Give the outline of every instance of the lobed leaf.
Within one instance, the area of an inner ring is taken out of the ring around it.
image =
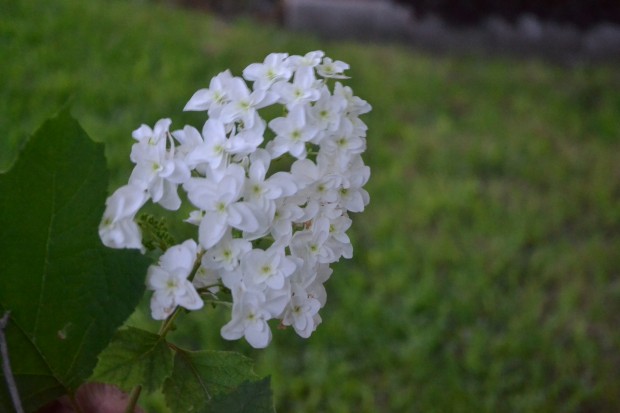
[[[93,142],[65,109],[54,118],[46,122],[33,136],[10,171],[0,176],[0,304],[0,312],[11,311],[10,323],[5,330],[12,368],[25,409],[31,411],[63,394],[73,392],[91,373],[100,352],[106,347],[116,330],[133,311],[144,291],[144,275],[149,261],[136,251],[112,251],[102,245],[98,237],[98,225],[103,212],[108,184],[108,174],[102,145]],[[0,411],[11,411],[12,407],[4,383],[4,377],[0,376]]]
[[[252,360],[238,353],[222,351],[205,351],[191,352],[178,349],[174,362],[173,374],[164,384],[164,393],[166,397],[166,402],[173,412],[202,411],[216,412],[211,405],[216,400],[221,397],[226,400],[226,396],[235,394],[242,395],[241,390],[245,383],[255,383],[259,378],[252,370],[253,364]],[[269,394],[269,402],[273,405]],[[255,396],[248,394],[248,398]],[[261,412],[266,410],[255,410]],[[259,395],[258,390],[255,395]]]
[[[149,393],[159,389],[172,372],[173,364],[173,354],[164,338],[159,335],[133,327],[130,327],[119,331],[112,342],[101,354],[92,379],[98,381],[115,385],[128,392],[134,387],[140,385]]]

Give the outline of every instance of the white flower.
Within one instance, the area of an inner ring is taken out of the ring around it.
[[[271,209],[272,202],[280,197],[293,195],[297,190],[297,186],[292,174],[285,172],[277,172],[266,179],[267,172],[270,166],[271,158],[268,152],[263,149],[257,149],[250,157],[250,163],[244,196],[245,200],[255,203],[265,208]],[[269,207],[265,206],[269,203]]]
[[[290,197],[286,197],[276,200],[276,208],[270,230],[272,236],[273,236],[276,243],[284,244],[288,244],[293,233],[293,222],[303,222],[304,210],[295,202],[295,198]]]
[[[244,294],[243,298],[233,296],[233,308],[231,321],[222,327],[221,332],[222,337],[228,340],[235,340],[244,337],[253,348],[265,348],[271,340],[272,334],[269,326],[267,322],[271,317],[270,313],[263,308],[264,300],[264,295],[254,292],[249,292]]]
[[[149,289],[154,291],[151,301],[152,318],[161,320],[167,318],[178,305],[190,310],[197,310],[203,306],[203,302],[188,277],[191,273],[197,256],[197,246],[194,240],[188,240],[183,243],[169,248],[160,258],[159,265],[150,266],[147,273],[147,285]]]
[[[233,296],[233,303],[232,318],[227,324],[222,327],[221,332],[222,337],[228,340],[233,340],[244,337],[253,348],[263,348],[267,346],[271,340],[272,334],[267,321],[281,314],[290,298],[290,293],[285,291],[279,291],[275,292],[271,290],[264,292],[249,290],[240,285],[238,288],[232,290]]]
[[[284,288],[286,279],[296,270],[296,261],[284,255],[283,249],[277,248],[271,248],[268,250],[254,249],[244,255],[241,264],[244,276],[247,280],[249,285],[263,291],[265,286],[275,290],[280,290]]]
[[[171,120],[166,118],[158,121],[152,130],[148,125],[143,124],[137,129],[132,132],[132,136],[140,145],[157,146],[162,146],[165,148],[168,131],[171,124]]]
[[[241,196],[245,179],[245,171],[239,166],[234,164],[227,167],[223,175],[216,180],[205,178],[191,178],[184,186],[192,203],[203,211],[203,216],[199,228],[199,240],[203,248],[208,249],[220,241],[230,226],[248,232],[254,232],[258,230],[260,225],[257,215],[249,204],[239,200]]]
[[[264,134],[266,127],[266,122],[259,116],[257,112],[254,112],[254,120],[249,124],[238,124],[229,138],[227,149],[228,152],[238,157],[242,157],[252,154],[264,140]]]
[[[329,221],[329,236],[325,243],[331,251],[333,251],[334,255],[348,259],[352,258],[353,248],[346,232],[350,227],[353,221],[347,216],[344,214],[337,218]]]
[[[277,100],[277,96],[268,91],[259,89],[252,91],[249,90],[243,79],[236,77],[229,82],[227,95],[231,100],[223,106],[220,116],[221,120],[225,123],[238,122],[242,123],[246,128],[251,128],[256,118],[256,110],[272,104]]]
[[[348,64],[341,61],[334,61],[328,57],[324,57],[322,63],[317,66],[317,73],[323,77],[330,78],[340,79],[344,79],[349,78],[346,76],[342,73],[350,67]]]
[[[254,63],[249,65],[243,72],[244,78],[254,82],[254,89],[267,89],[276,81],[285,80],[283,81],[288,81],[292,75],[292,70],[286,59],[289,55],[285,53],[272,53],[267,56],[263,63]]]
[[[302,159],[306,157],[306,143],[312,140],[318,134],[319,130],[311,124],[306,122],[305,107],[298,105],[292,108],[286,117],[275,118],[269,123],[269,127],[276,133],[275,139],[269,143],[268,148],[273,158],[278,157],[287,152],[294,156],[295,158]]]
[[[299,258],[312,265],[316,263],[331,263],[337,261],[338,256],[330,247],[326,242],[329,236],[329,228],[318,228],[313,230],[304,230],[296,232],[293,236],[291,242],[290,247],[292,255]]]
[[[233,78],[230,72],[227,70],[214,77],[211,81],[208,89],[200,89],[194,94],[183,109],[185,111],[208,111],[209,116],[218,116],[221,109],[230,99],[228,96],[228,88]]]
[[[296,73],[293,83],[282,81],[277,82],[272,86],[271,90],[275,92],[279,97],[279,101],[285,105],[288,110],[290,110],[296,105],[304,105],[318,100],[320,96],[320,92],[315,82],[314,75],[310,76],[300,76]]]
[[[218,118],[211,118],[205,122],[202,132],[202,137],[201,142],[196,145],[188,154],[186,160],[187,164],[193,167],[204,163],[209,164],[210,167],[215,169],[219,167],[228,156],[228,141],[224,125]]]
[[[325,282],[329,280],[333,272],[332,268],[330,268],[328,264],[319,264],[314,268],[315,272],[314,277],[310,283],[305,286],[307,292],[310,297],[315,298],[319,301],[322,308],[326,303],[327,294],[324,286]]]
[[[99,235],[104,245],[111,248],[123,248],[142,249],[141,234],[139,227],[134,221],[135,213],[145,204],[148,199],[147,193],[141,188],[135,185],[128,184],[119,188],[106,200],[106,208],[101,222],[99,228]]]
[[[331,94],[326,86],[323,86],[320,91],[320,97],[310,110],[310,114],[316,127],[327,132],[333,132],[338,129],[343,119],[343,115],[347,106],[347,102],[342,96],[332,95]],[[320,139],[312,142],[320,144]],[[322,138],[323,134],[319,136]]]
[[[252,249],[252,244],[246,240],[232,237],[231,231],[228,231],[218,243],[213,247],[206,251],[202,258],[202,264],[205,268],[216,269],[223,269],[227,271],[234,271],[238,266],[242,255],[248,252]]]
[[[357,136],[354,132],[353,124],[348,119],[344,119],[340,124],[340,128],[325,138],[321,143],[321,150],[333,157],[334,161],[345,168],[353,157],[364,152],[366,148],[366,141],[363,137]]]
[[[316,66],[319,65],[324,55],[323,51],[312,51],[303,56],[289,56],[288,61],[292,66],[295,72],[295,82],[299,82],[301,84],[312,84],[316,79],[314,71]]]
[[[176,147],[175,155],[184,160],[184,162],[190,169],[194,169],[196,165],[190,163],[187,159],[187,155],[193,151],[197,146],[204,143],[203,137],[197,129],[187,124],[183,129],[172,132],[172,136],[181,144]]]
[[[323,158],[317,158],[317,164],[308,159],[297,160],[291,167],[291,172],[295,178],[300,188],[304,190],[304,194],[310,201],[323,202],[335,202],[338,198],[338,189],[341,183],[341,177],[336,174],[330,173],[325,162],[321,161]]]
[[[340,205],[349,211],[354,212],[362,212],[369,201],[369,194],[363,187],[369,179],[370,175],[370,168],[364,164],[361,156],[358,155],[353,157],[346,170],[343,174],[342,184],[338,192]]]
[[[168,139],[169,134],[168,129],[171,122],[167,119],[159,120],[152,131],[148,126],[143,125],[133,133],[134,138],[139,141],[132,146],[131,160],[136,164],[129,179],[129,183],[143,188],[147,190],[152,200],[167,209],[175,210],[180,207],[181,201],[177,192],[177,185],[186,181],[190,175],[189,167],[182,160],[174,156],[174,147],[172,139]],[[169,151],[167,148],[168,141],[171,147]]]
[[[311,296],[303,289],[300,288],[295,290],[282,320],[282,325],[292,325],[298,335],[304,338],[308,338],[316,328],[317,322],[315,322],[321,320],[316,318],[321,307],[321,305],[319,301]]]
[[[351,88],[347,86],[343,86],[340,82],[336,82],[334,89],[334,95],[343,97],[348,103],[347,108],[347,112],[351,115],[359,116],[360,115],[369,112],[372,108],[370,104],[364,100],[354,95]]]

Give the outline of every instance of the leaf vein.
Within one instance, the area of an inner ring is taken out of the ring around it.
[[[74,354],[72,361],[67,370],[67,374],[71,372],[76,362],[77,362],[78,356],[81,352],[86,340],[86,338],[95,322],[93,319],[91,319],[82,336],[78,347]]]
[[[192,372],[196,377],[198,382],[202,388],[207,398],[207,400],[211,400],[213,398],[212,397],[209,392],[207,386],[203,380],[198,370],[194,365],[192,362],[190,357],[182,351],[178,351],[178,353],[181,357],[185,358],[190,367]]]
[[[57,376],[55,376],[55,373],[47,361],[46,357],[44,355],[40,350],[38,346],[33,345],[34,348],[41,358],[41,359],[48,369],[50,373],[49,376],[39,375],[45,377],[52,377],[57,381],[60,386],[64,388],[64,386]],[[14,325],[24,336],[32,340],[34,345],[34,339],[33,341],[22,327],[16,320],[13,316],[9,322]],[[23,375],[21,372],[19,375]]]
[[[39,290],[39,295],[37,304],[32,337],[33,343],[37,344],[37,333],[43,302],[43,298],[45,290],[48,272],[50,265],[49,261],[52,235],[52,229],[54,225],[55,217],[56,189],[56,172],[54,171],[51,176],[52,180],[51,190],[52,194],[50,217],[50,221],[48,226],[48,230],[45,248],[44,263],[40,289]]]

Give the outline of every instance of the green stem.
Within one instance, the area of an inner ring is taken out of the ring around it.
[[[201,251],[198,255],[191,272],[187,279],[192,282],[194,278],[201,265],[202,257],[204,255],[205,251]]]
[[[162,325],[159,330],[158,335],[162,337],[162,338],[165,337],[172,327],[174,323],[174,321],[178,315],[181,309],[182,308],[177,306],[173,312],[162,324]]]
[[[138,385],[132,389],[128,403],[125,409],[124,413],[134,413],[136,408],[137,402],[140,396],[141,391],[141,387],[142,386]]]
[[[232,307],[232,303],[227,301],[215,300],[208,300],[208,303],[215,304],[223,305],[228,307]]]
[[[75,399],[75,395],[73,394],[69,394],[69,401],[74,412],[79,413],[83,413],[83,412],[80,406]]]

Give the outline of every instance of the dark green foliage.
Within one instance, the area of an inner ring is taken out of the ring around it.
[[[135,387],[140,386],[150,393],[161,390],[165,396],[167,406],[174,412],[240,412],[268,413],[273,412],[273,402],[268,379],[262,380],[254,373],[252,360],[237,353],[220,351],[186,351],[169,342],[161,335],[130,327],[119,331],[108,348],[103,351],[91,380],[112,384],[128,392]]]
[[[136,251],[112,251],[102,245],[97,233],[105,202],[107,183],[107,173],[102,145],[93,143],[66,110],[45,123],[31,139],[10,171],[0,177],[0,312],[11,311],[10,323],[6,333],[13,371],[26,409],[30,411],[60,395],[74,391],[91,373],[99,352],[105,348],[115,331],[133,311],[144,291],[143,275],[148,261]],[[9,403],[1,376],[0,405],[7,412]]]
[[[109,347],[103,351],[91,380],[112,384],[127,392],[137,386],[141,386],[148,392],[153,392],[160,389],[165,379],[172,373],[173,363],[173,352],[169,347],[163,336],[135,328],[127,328],[119,331],[114,338]]]
[[[220,351],[208,351],[190,352],[177,349],[175,357],[173,375],[165,382],[163,390],[167,405],[175,412],[195,411],[200,412],[220,412],[247,411],[268,413],[273,411],[273,402],[268,378],[261,381],[253,371],[253,361],[237,353]],[[249,407],[254,410],[241,410]]]
[[[204,412],[227,413],[275,413],[273,406],[270,382],[270,378],[266,378],[260,381],[252,382],[247,381],[243,383],[231,393],[223,395],[217,396],[209,408]]]

